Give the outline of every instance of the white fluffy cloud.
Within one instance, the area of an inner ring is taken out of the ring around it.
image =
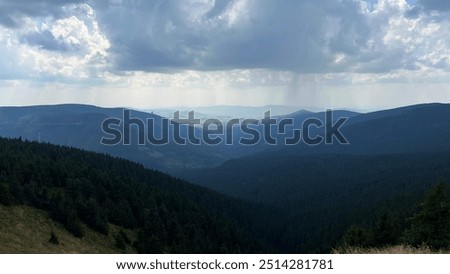
[[[20,28],[8,28],[3,26],[0,36],[1,45],[7,54],[3,54],[3,63],[7,62],[7,66],[2,66],[0,73],[3,77],[13,78],[14,71],[21,78],[47,79],[58,78],[67,81],[94,78],[104,75],[106,70],[109,66],[109,55],[108,50],[110,46],[109,40],[101,31],[97,23],[94,10],[88,4],[70,4],[63,8],[58,19],[51,16],[37,17],[29,17],[25,15],[21,20]]]

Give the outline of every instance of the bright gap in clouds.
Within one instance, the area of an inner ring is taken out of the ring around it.
[[[0,105],[25,105],[71,103],[84,103],[105,106],[123,106],[148,109],[159,107],[223,105],[257,106],[274,104],[313,107],[376,109],[431,102],[450,102],[450,25],[449,18],[450,6],[448,0],[418,1],[392,0],[367,1],[361,0],[288,1],[224,0],[155,1],[90,1],[66,0],[56,4],[49,0],[22,1],[0,0]]]

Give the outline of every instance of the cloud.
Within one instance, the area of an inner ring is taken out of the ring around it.
[[[117,55],[116,64],[120,70],[140,70],[155,71],[167,69],[190,69],[203,70],[261,68],[302,72],[312,72],[345,69],[335,60],[344,54],[352,57],[365,48],[369,39],[370,27],[363,13],[363,7],[360,2],[347,0],[342,1],[326,0],[319,3],[313,0],[295,1],[276,1],[234,0],[210,1],[191,0],[187,1],[136,1],[131,4],[113,5],[103,6],[99,17],[112,41],[112,51]]]
[[[444,0],[418,0],[417,3],[417,4],[421,6],[425,9],[429,10],[442,11],[450,11],[450,1]]]
[[[413,5],[403,0],[360,1],[356,0],[324,0],[319,2],[314,0],[259,1],[253,0],[174,0],[170,1],[135,1],[131,2],[111,1],[97,6],[99,22],[112,43],[111,50],[114,56],[113,64],[118,71],[134,71],[167,72],[185,70],[197,70],[202,71],[240,69],[263,69],[289,71],[300,73],[313,73],[348,72],[361,73],[372,72],[383,73],[398,70],[416,70],[428,65],[439,69],[446,68],[446,54],[448,36],[441,36],[446,32],[443,28],[433,33],[426,32],[435,24],[436,15],[431,16],[420,11],[425,2]],[[441,54],[441,64],[426,61],[425,52]],[[427,42],[421,35],[442,46],[438,52],[431,43]],[[445,6],[448,1],[441,1],[440,5]],[[427,7],[438,6],[434,4],[427,3]],[[449,23],[441,20],[443,26]]]
[[[64,12],[63,7],[70,4],[79,4],[85,1],[81,0],[19,0],[21,1],[13,0],[2,0],[0,3],[0,25],[10,28],[16,28],[20,27],[23,23],[24,17],[42,17],[51,16],[55,18],[59,18]]]
[[[39,54],[60,54],[70,59],[77,55],[83,59],[93,59],[79,63],[88,65],[96,60],[109,61],[108,70],[118,74],[128,71],[173,72],[188,70],[207,71],[241,69],[262,69],[308,73],[339,73],[343,72],[364,73],[368,72],[385,73],[397,70],[417,70],[427,68],[448,69],[449,34],[445,27],[450,23],[442,18],[437,22],[436,15],[422,12],[426,9],[444,10],[448,5],[449,1],[418,1],[415,6],[403,0],[364,1],[360,0],[324,0],[319,2],[315,0],[287,0],[282,2],[275,0],[222,0],[122,1],[116,0],[83,2],[79,0],[48,1],[15,1],[7,0],[1,2],[0,21],[6,29],[16,29],[19,45],[30,45],[31,51],[39,49]],[[437,24],[440,28],[433,31]]]
[[[0,59],[0,64],[8,64],[0,69],[0,77],[7,78],[16,77],[20,78],[27,74],[29,79],[58,80],[70,80],[96,78],[106,73],[109,65],[109,56],[108,49],[110,45],[109,41],[99,28],[94,10],[88,4],[71,4],[60,7],[58,17],[50,16],[40,17],[44,12],[37,11],[21,18],[21,28],[4,27],[0,35],[0,40],[3,50],[4,57]],[[37,17],[30,16],[38,13]],[[70,1],[60,1],[66,3]]]

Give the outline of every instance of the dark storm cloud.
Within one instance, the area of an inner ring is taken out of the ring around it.
[[[101,26],[112,43],[111,49],[114,53],[117,67],[121,70],[140,70],[153,71],[190,68],[198,69],[195,64],[198,51],[208,46],[211,37],[206,33],[201,32],[198,28],[189,28],[185,23],[185,17],[190,14],[180,8],[186,6],[183,1],[125,1],[119,5],[103,3],[94,5]],[[172,32],[168,30],[171,26],[176,29]]]
[[[253,22],[249,22],[249,29],[241,32],[239,36],[229,42],[225,39],[214,45],[216,53],[213,57],[213,63],[217,61],[224,62],[232,60],[245,66],[282,69],[305,72],[323,72],[329,70],[340,70],[338,66],[333,66],[334,55],[341,52],[355,57],[365,47],[370,30],[363,17],[358,15],[357,6],[352,2],[348,1],[338,5],[336,1],[323,1],[318,6],[315,1],[296,1],[286,2],[281,8],[278,0],[267,3],[264,7],[256,7],[256,17]]]
[[[234,5],[239,5],[239,1],[219,0],[193,22],[189,19],[190,13],[181,8],[186,6],[185,1],[130,1],[118,6],[111,3],[107,5],[103,4],[96,12],[112,43],[112,50],[116,56],[116,64],[119,69],[157,70],[161,68],[186,68],[202,70],[237,68],[262,68],[312,72],[345,69],[333,63],[336,54],[343,53],[350,57],[355,56],[366,47],[366,43],[370,34],[370,30],[357,2],[349,0],[340,1],[328,0],[319,1],[311,0],[298,1],[294,0],[280,1],[270,0],[249,2],[242,14],[230,15],[237,17],[236,22],[229,23],[226,19]],[[193,13],[197,12],[196,7],[192,5]]]

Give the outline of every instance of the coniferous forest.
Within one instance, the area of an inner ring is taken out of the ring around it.
[[[233,201],[221,195],[176,179],[159,172],[145,169],[141,165],[99,154],[87,152],[72,148],[23,141],[19,139],[9,140],[0,138],[0,203],[7,206],[26,205],[45,210],[51,218],[64,225],[66,229],[76,237],[83,237],[82,223],[102,234],[109,234],[108,225],[112,224],[137,231],[137,240],[129,244],[139,253],[254,253],[270,251],[268,245],[257,239],[242,227],[237,220],[245,217],[237,204],[233,206]]]
[[[411,216],[405,220],[394,218],[387,210],[380,213],[376,221],[370,226],[365,226],[353,225],[347,229],[343,236],[338,248],[358,247],[367,248],[384,248],[401,244],[416,247],[421,247],[425,246],[433,250],[443,250],[447,252],[450,246],[450,202],[445,182],[439,182],[430,189],[423,201],[418,204],[416,212]]]
[[[134,232],[137,236],[134,241],[122,230],[115,237],[118,250],[128,247],[139,253],[254,253],[277,252],[330,252],[332,248],[349,246],[368,247],[381,247],[402,244],[417,246],[425,245],[434,249],[447,249],[450,245],[450,205],[445,182],[430,184],[427,195],[418,194],[423,186],[419,184],[411,184],[412,190],[409,195],[399,195],[389,198],[383,203],[376,199],[367,201],[360,211],[352,210],[341,202],[334,212],[319,204],[294,211],[274,203],[265,204],[232,198],[156,171],[147,169],[139,164],[105,155],[83,151],[78,149],[13,139],[1,139],[0,144],[0,203],[7,206],[25,205],[41,209],[76,237],[84,237],[83,224],[102,234],[110,233],[109,228],[112,224]],[[306,244],[298,244],[299,239],[306,239]],[[334,204],[340,197],[336,197],[330,201]],[[379,195],[375,188],[372,193]],[[342,217],[338,218],[329,217],[334,215]]]

